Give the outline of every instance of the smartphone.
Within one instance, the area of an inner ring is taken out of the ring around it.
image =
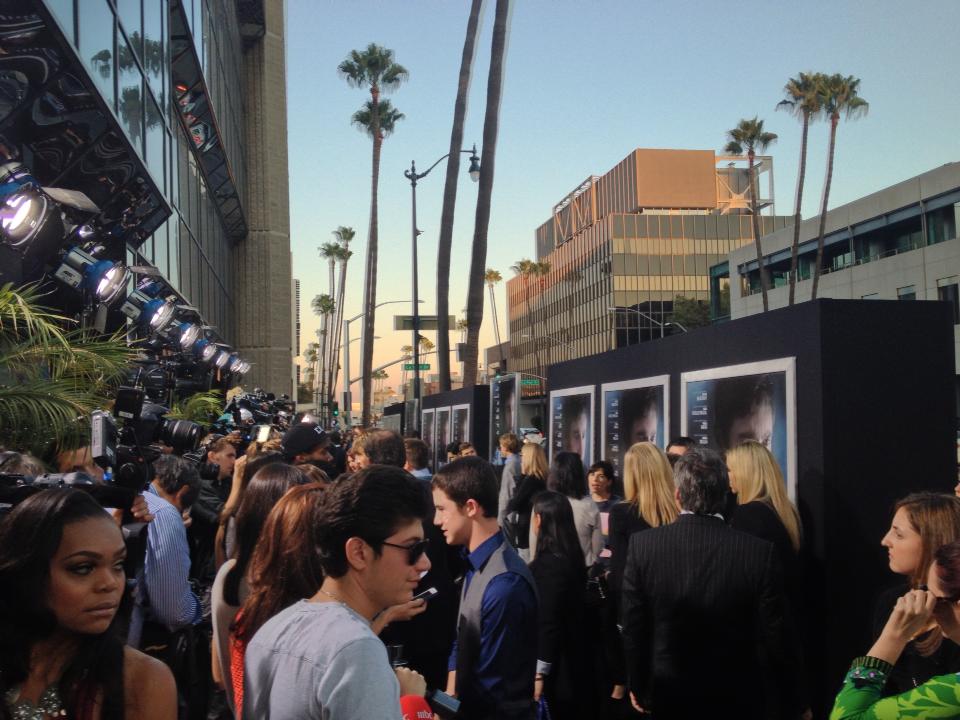
[[[435,587],[431,587],[423,592],[416,595],[411,599],[414,600],[423,599],[424,601],[428,601],[437,595],[438,591]]]
[[[254,438],[256,442],[268,442],[272,428],[270,425],[260,425],[256,427],[256,432]]]

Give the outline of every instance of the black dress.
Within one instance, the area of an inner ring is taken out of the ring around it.
[[[513,497],[507,505],[507,513],[517,513],[519,517],[515,534],[516,548],[525,549],[529,547],[529,537],[533,499],[538,493],[547,489],[544,479],[534,475],[520,475],[516,480],[516,490]]]
[[[782,569],[786,594],[789,602],[796,606],[800,602],[799,595],[801,587],[799,555],[794,549],[787,530],[773,506],[766,502],[757,500],[737,506],[730,523],[733,528],[768,541],[774,545]]]
[[[636,504],[624,501],[615,505],[610,509],[609,526],[609,543],[612,555],[610,561],[610,575],[609,579],[614,598],[618,600],[622,583],[623,574],[626,562],[630,537],[633,533],[648,529],[652,527],[640,516]]]
[[[552,667],[544,682],[544,691],[552,718],[577,720],[592,717],[595,709],[595,688],[591,665],[593,656],[591,639],[587,629],[585,605],[586,570],[577,567],[568,559],[556,553],[537,554],[529,567],[535,581],[539,595],[538,630],[538,659],[551,663]]]

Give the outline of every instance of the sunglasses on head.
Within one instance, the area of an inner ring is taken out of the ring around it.
[[[426,551],[429,544],[429,539],[425,538],[411,545],[402,545],[391,543],[385,541],[380,544],[407,551],[408,553],[408,564],[412,566],[416,564]]]

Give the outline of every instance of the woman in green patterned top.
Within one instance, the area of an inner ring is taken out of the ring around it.
[[[907,692],[885,698],[881,696],[887,676],[908,642],[915,636],[928,630],[932,620],[938,625],[944,636],[955,642],[960,642],[960,542],[953,542],[938,548],[928,574],[928,589],[912,590],[898,600],[880,636],[866,655],[855,659],[845,679],[830,716],[830,720],[894,720],[902,718],[960,718],[960,672],[937,676]]]

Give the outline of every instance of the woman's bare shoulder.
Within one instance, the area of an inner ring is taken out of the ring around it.
[[[150,720],[174,720],[177,715],[176,684],[171,671],[163,662],[130,647],[124,647],[124,672],[126,704],[129,716]]]

